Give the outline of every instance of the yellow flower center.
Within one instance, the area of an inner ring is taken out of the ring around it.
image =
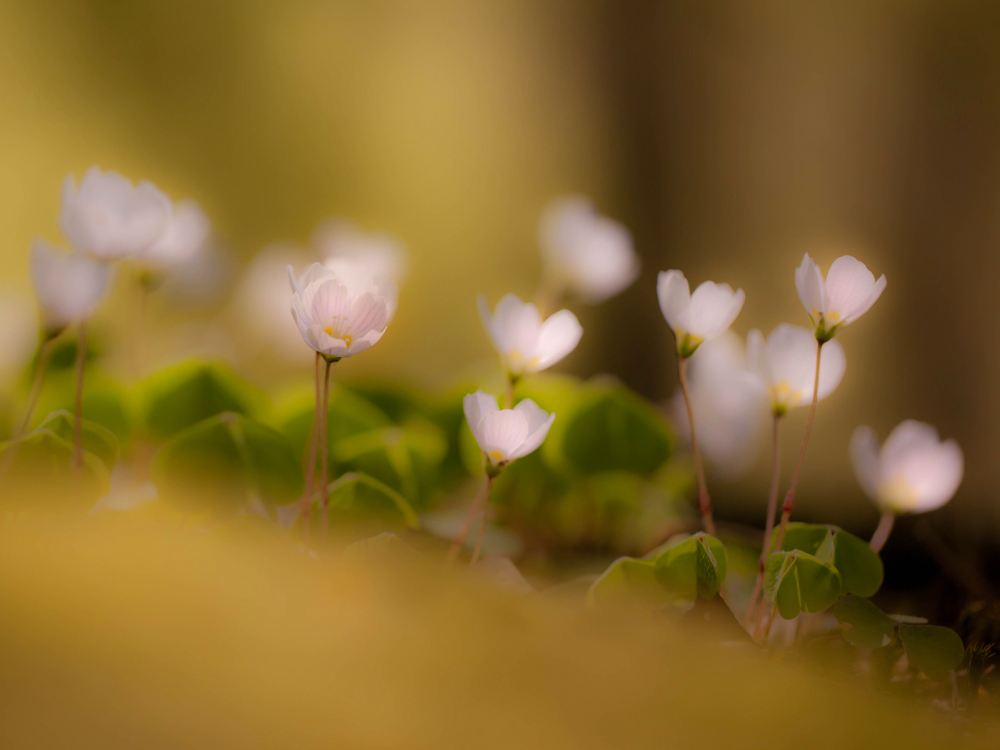
[[[500,462],[503,458],[503,454],[499,451],[494,450],[488,454],[490,458],[494,460]]]
[[[882,482],[878,486],[878,495],[884,504],[894,510],[903,512],[913,510],[919,502],[919,494],[917,488],[904,478],[896,477],[892,479]]]
[[[323,329],[326,334],[332,337],[337,338],[334,333],[332,326],[328,326],[327,328]],[[343,337],[343,340],[348,349],[350,346],[353,338],[349,335]]]

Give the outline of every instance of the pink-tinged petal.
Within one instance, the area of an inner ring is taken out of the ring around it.
[[[796,286],[801,302],[813,321],[814,325],[818,322],[819,315],[825,311],[825,302],[824,281],[820,269],[807,253],[804,257],[800,265],[795,272],[795,278]]]
[[[561,310],[548,318],[541,326],[538,332],[538,342],[534,357],[534,365],[529,359],[526,369],[532,372],[543,370],[561,360],[575,349],[583,335],[583,330],[576,316],[570,310]]]
[[[301,294],[302,291],[298,284],[298,280],[295,273],[292,265],[288,264],[286,268],[288,279],[292,294]]]
[[[309,306],[310,317],[313,323],[324,328],[330,327],[335,333],[341,332],[350,318],[352,301],[348,290],[335,280],[315,281],[307,288],[303,295],[303,303]]]
[[[547,413],[529,399],[525,399],[518,404],[514,411],[524,415],[528,428],[528,433],[523,442],[509,456],[510,461],[527,455],[539,448],[544,441],[554,421],[556,415]]]
[[[680,270],[671,270],[666,272],[659,272],[657,283],[657,293],[661,311],[668,324],[675,332],[680,331],[690,334],[690,318],[691,296],[688,281]]]
[[[467,422],[476,439],[480,443],[480,436],[478,432],[479,425],[486,414],[499,411],[497,399],[493,396],[478,389],[475,393],[466,395],[463,400],[463,407]]]
[[[388,320],[388,312],[385,300],[381,298],[377,298],[370,293],[365,293],[353,301],[345,333],[357,337],[362,337],[372,330],[383,331],[386,327]]]
[[[906,420],[895,427],[886,440],[882,448],[882,454],[883,478],[900,473],[901,467],[914,452],[937,446],[940,442],[937,430],[931,425],[914,420]]]
[[[878,488],[880,481],[880,450],[876,435],[870,427],[860,425],[853,433],[850,443],[850,457],[857,481],[866,495],[876,503],[880,503]]]
[[[875,277],[864,264],[851,256],[844,255],[838,258],[833,262],[827,275],[825,286],[826,298],[826,308],[824,312],[833,324],[839,323],[846,324],[858,317],[860,313],[854,314],[866,304],[870,307],[874,300],[869,301],[875,290]]]
[[[844,321],[844,325],[854,322],[871,308],[875,302],[881,295],[885,288],[887,283],[884,273],[876,282],[873,290],[870,296],[847,316]]]
[[[513,454],[525,441],[528,435],[528,426],[524,415],[510,410],[486,413],[481,421],[477,432],[481,449],[494,464],[511,460]]]
[[[508,293],[498,303],[494,313],[493,323],[500,351],[504,355],[517,354],[525,361],[533,357],[537,349],[539,332],[541,321],[538,311],[534,304],[522,302],[516,295]]]
[[[941,507],[951,500],[961,483],[964,472],[964,459],[961,449],[954,440],[948,440],[925,452],[914,460],[909,477],[910,483],[916,487],[919,498],[913,512],[927,512]]]
[[[113,274],[111,266],[91,260],[79,253],[65,254],[43,240],[37,238],[33,241],[31,257],[31,277],[47,331],[53,334],[69,325],[89,318],[107,290]]]
[[[691,296],[688,332],[705,340],[716,338],[728,329],[742,308],[745,297],[743,290],[734,291],[727,283],[717,284],[707,280],[701,284]]]

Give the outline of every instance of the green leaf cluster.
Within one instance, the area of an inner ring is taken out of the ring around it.
[[[590,604],[599,608],[608,608],[628,602],[654,609],[672,601],[714,598],[720,591],[727,574],[728,565],[725,547],[719,540],[702,532],[672,541],[646,559],[618,558],[589,588],[587,599]]]
[[[802,612],[811,613],[823,611],[833,605],[843,593],[869,598],[880,589],[884,574],[881,558],[872,550],[867,542],[835,526],[815,524],[789,523],[781,550],[772,552],[766,561],[764,593],[784,619],[792,619]]]
[[[965,649],[962,640],[953,630],[944,627],[898,621],[904,619],[885,614],[869,601],[859,596],[848,594],[833,605],[833,613],[842,626],[845,639],[857,647],[867,649],[878,649],[888,646],[897,635],[902,646],[911,662],[928,675],[935,676],[959,667],[964,657]]]

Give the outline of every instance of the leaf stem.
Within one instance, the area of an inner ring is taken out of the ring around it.
[[[308,547],[310,531],[310,517],[316,466],[317,439],[320,417],[321,400],[320,371],[321,354],[316,351],[314,369],[315,391],[315,407],[313,424],[308,445],[305,467],[305,486],[304,493],[301,503],[301,514],[303,525],[303,536],[306,547]]]
[[[678,368],[679,378],[690,426],[692,448],[695,468],[699,489],[699,509],[702,515],[705,532],[712,536],[716,535],[711,502],[707,487],[701,456],[697,439],[693,409],[686,373],[687,367],[687,358],[678,355]]]
[[[83,461],[82,434],[82,404],[86,349],[87,343],[87,328],[86,321],[82,320],[78,327],[78,337],[75,370],[74,440],[74,454],[73,467],[78,470],[82,467]]]
[[[780,480],[780,466],[781,462],[779,438],[781,415],[775,413],[773,417],[772,468],[765,526],[762,544],[762,551],[759,560],[758,573],[755,585],[744,621],[744,626],[749,629],[753,622],[759,598],[762,592],[766,560],[771,547],[770,543],[774,528],[775,516],[777,509],[777,498]]]
[[[891,510],[885,510],[882,515],[870,542],[871,549],[878,553],[881,551],[890,535],[894,525],[895,515]]]
[[[794,506],[795,492],[800,473],[803,465],[810,434],[815,415],[818,399],[818,389],[820,374],[820,366],[823,341],[817,340],[816,361],[813,395],[798,458],[783,505],[781,520],[774,546],[775,549],[780,549],[785,535],[789,518]]]

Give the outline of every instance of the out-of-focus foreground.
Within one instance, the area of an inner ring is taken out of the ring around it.
[[[967,728],[886,696],[844,687],[775,662],[746,643],[689,642],[694,636],[660,620],[604,618],[581,611],[579,592],[516,594],[486,586],[462,570],[442,576],[432,563],[365,556],[309,558],[260,529],[223,526],[195,534],[171,524],[137,522],[133,516],[102,515],[83,522],[30,525],[0,532],[0,744],[6,747],[194,748],[203,747],[505,748],[676,747],[789,747],[956,747]],[[975,733],[963,735],[970,748],[978,743]]]

